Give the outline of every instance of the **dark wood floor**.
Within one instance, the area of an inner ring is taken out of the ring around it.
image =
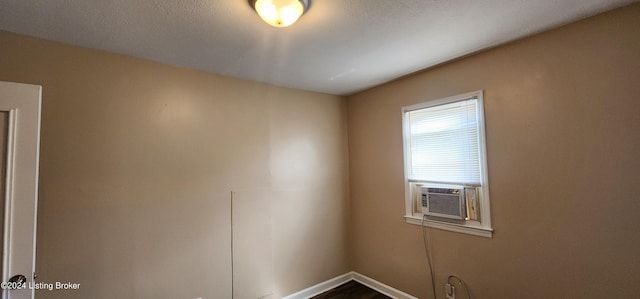
[[[344,284],[333,289],[311,298],[312,299],[391,299],[391,298],[378,292],[363,285],[355,281],[351,281]]]

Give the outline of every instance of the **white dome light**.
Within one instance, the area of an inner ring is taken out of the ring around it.
[[[301,15],[305,13],[309,6],[311,0],[249,0],[249,2],[263,20],[268,24],[275,27],[287,27],[294,23],[299,19]]]

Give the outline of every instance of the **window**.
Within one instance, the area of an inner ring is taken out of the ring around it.
[[[403,118],[405,175],[406,219],[408,223],[488,237],[492,236],[490,219],[484,126],[483,99],[482,91],[468,93],[402,108]]]

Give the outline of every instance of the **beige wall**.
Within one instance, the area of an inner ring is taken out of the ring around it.
[[[346,103],[341,97],[299,91],[211,75],[123,56],[59,44],[0,31],[0,80],[43,85],[43,95],[37,261],[38,282],[70,281],[82,284],[79,291],[38,291],[37,298],[231,298],[231,257],[231,190],[234,194],[233,258],[235,298],[256,298],[273,292],[272,298],[291,293],[348,271],[348,189]]]
[[[352,211],[352,259],[356,271],[422,298],[431,298],[431,290],[419,226],[404,223],[404,195],[401,120],[401,106],[482,89],[484,93],[492,220],[495,233],[492,239],[438,230],[431,231],[431,248],[434,259],[438,298],[444,298],[443,287],[448,274],[458,275],[469,284],[473,298],[636,298],[640,292],[640,220],[640,163],[640,4],[636,4],[475,55],[348,97],[350,184]]]

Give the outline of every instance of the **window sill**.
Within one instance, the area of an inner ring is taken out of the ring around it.
[[[443,222],[431,220],[424,221],[424,226],[434,228],[473,235],[489,238],[492,238],[493,233],[493,229],[480,227],[463,225]],[[423,223],[423,219],[419,217],[413,216],[404,216],[407,223],[421,226]]]

